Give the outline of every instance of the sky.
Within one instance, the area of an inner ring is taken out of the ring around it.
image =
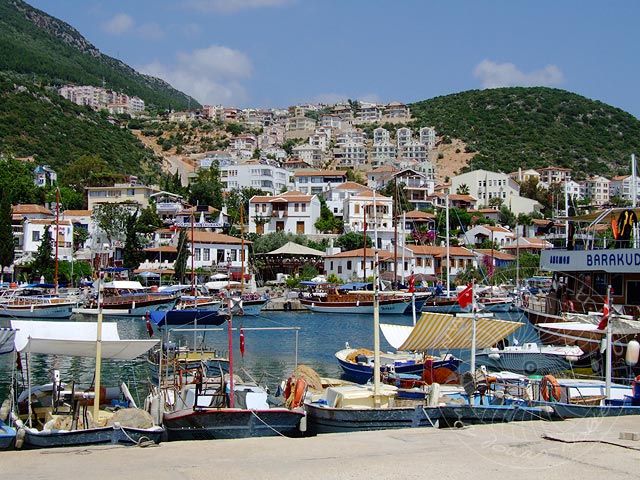
[[[598,1],[586,0],[177,0],[27,0],[31,5],[70,24],[103,53],[119,59],[139,71],[162,78],[201,103],[243,108],[282,108],[301,103],[332,103],[348,99],[385,103],[395,101],[410,103],[468,90],[512,86],[544,86],[562,89],[618,107],[640,119],[640,98],[638,91],[640,60],[637,21],[640,16],[640,2],[634,0]]]

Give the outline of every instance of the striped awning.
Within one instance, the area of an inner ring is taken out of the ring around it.
[[[14,351],[14,341],[16,330],[9,328],[0,328],[0,354],[6,354]]]
[[[415,327],[384,324],[379,325],[389,344],[398,350],[413,351],[432,349],[460,349],[471,348],[472,344],[473,324],[474,319],[472,315],[458,316],[447,314],[424,312],[421,316]],[[524,323],[479,316],[476,320],[476,348],[485,348],[490,347],[506,337],[524,324]]]

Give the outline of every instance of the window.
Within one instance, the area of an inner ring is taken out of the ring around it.
[[[38,231],[33,231],[32,234],[32,241],[36,242],[40,240],[40,232]]]
[[[194,260],[196,261],[200,261],[201,257],[201,249],[199,248],[195,248],[194,251]]]
[[[337,270],[338,274],[341,274],[342,272],[342,265],[339,265]]]
[[[306,204],[302,203],[304,204],[301,204],[301,210],[302,212],[306,212]]]
[[[210,249],[203,249],[203,261],[209,261],[210,259]]]

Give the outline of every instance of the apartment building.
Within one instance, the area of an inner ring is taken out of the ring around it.
[[[305,170],[294,173],[294,189],[303,193],[310,195],[317,195],[331,190],[347,182],[347,172],[344,170]]]
[[[249,232],[261,235],[279,231],[295,234],[309,235],[318,234],[315,224],[320,216],[320,202],[317,195],[308,195],[296,190],[273,196],[255,196],[250,199],[249,206]]]
[[[585,180],[582,185],[584,190],[583,191],[585,198],[590,200],[592,206],[602,206],[609,203],[610,197],[609,188],[610,182],[607,178],[597,175]]]
[[[290,189],[293,185],[290,179],[291,173],[283,168],[275,161],[267,159],[261,159],[259,160],[250,160],[242,162],[236,162],[228,163],[219,167],[221,181],[225,186],[225,190],[230,190],[246,188],[250,187],[262,190],[266,193],[273,195],[279,193],[284,189]]]

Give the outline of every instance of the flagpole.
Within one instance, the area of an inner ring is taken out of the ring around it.
[[[607,290],[606,308],[607,312],[606,340],[606,370],[605,372],[606,398],[610,398],[611,394],[612,372],[612,325],[610,311],[610,301],[611,285],[608,285]]]
[[[477,314],[477,310],[475,300],[475,288],[473,282],[471,286],[472,302],[472,309],[473,313],[472,326],[472,334],[471,351],[470,370],[472,374],[475,374],[476,358],[476,332]]]

